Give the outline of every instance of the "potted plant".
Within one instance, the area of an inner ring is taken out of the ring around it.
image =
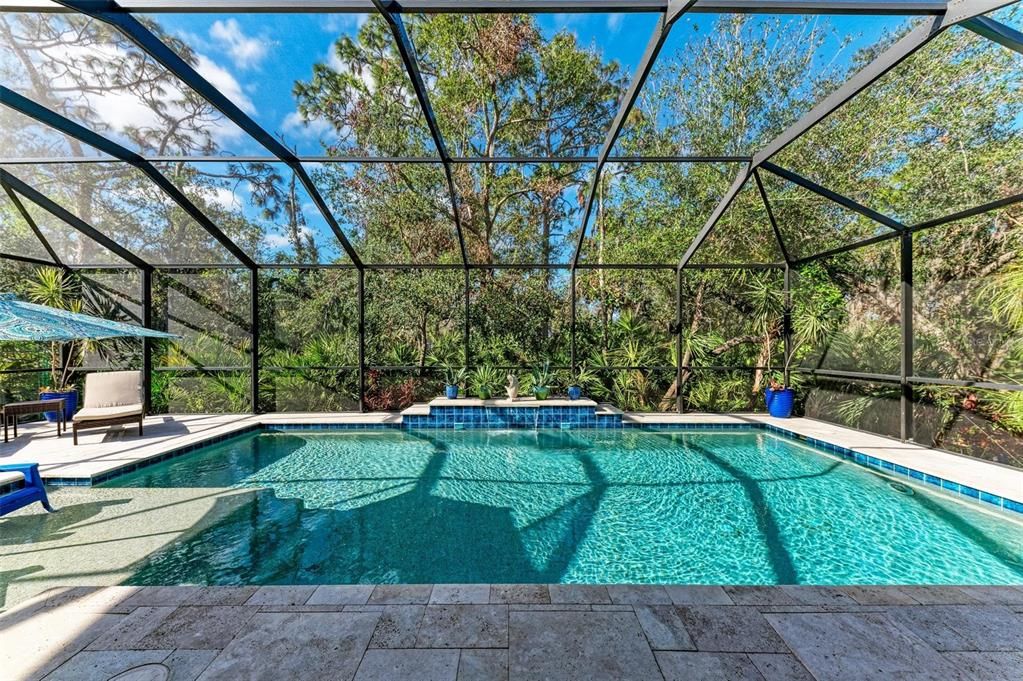
[[[64,417],[69,422],[77,410],[78,394],[75,386],[70,380],[75,368],[80,365],[85,347],[85,341],[70,341],[64,342],[50,342],[50,384],[39,389],[40,400],[64,399]],[[29,299],[36,303],[73,312],[83,312],[82,299],[72,298],[72,293],[63,271],[48,267],[39,269],[28,291]],[[60,420],[57,412],[47,412],[43,415],[48,422]]]
[[[465,367],[454,367],[450,365],[445,365],[443,369],[444,373],[445,387],[445,394],[448,399],[456,399],[458,396],[460,384],[465,381],[467,374]]]
[[[567,389],[568,396],[570,400],[577,400],[581,398],[584,388],[592,385],[596,378],[595,373],[585,365],[576,369],[572,377],[572,379]]]
[[[796,331],[787,351],[783,355],[783,372],[772,374],[765,392],[765,402],[769,415],[778,418],[789,418],[793,413],[795,394],[791,384],[791,365],[797,353],[803,346],[820,344],[831,334],[832,324],[826,312],[821,311],[817,313],[807,311],[796,320]],[[767,368],[770,372],[770,360]]]
[[[486,400],[491,398],[495,390],[499,389],[500,383],[500,376],[498,371],[494,366],[485,365],[477,367],[472,373],[471,378],[471,383],[477,395],[481,399]]]
[[[550,394],[550,387],[553,379],[549,361],[545,361],[542,365],[534,366],[531,371],[531,375],[532,389],[534,396],[537,400],[546,400]]]

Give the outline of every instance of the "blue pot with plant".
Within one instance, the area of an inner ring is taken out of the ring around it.
[[[465,381],[467,374],[465,367],[454,367],[450,365],[445,365],[443,369],[444,373],[445,387],[445,395],[447,399],[455,399],[458,397],[460,384]]]
[[[78,393],[74,388],[69,388],[64,390],[56,390],[44,389],[40,390],[39,396],[40,400],[45,401],[64,399],[64,421],[70,421],[77,410],[78,402]],[[55,423],[60,420],[58,412],[45,412],[43,415],[48,422]]]
[[[790,418],[793,412],[795,395],[794,390],[784,386],[778,382],[772,380],[772,385],[765,390],[765,401],[768,412],[772,417],[781,418]]]
[[[583,366],[575,371],[570,384],[567,389],[568,396],[570,400],[577,400],[581,398],[584,388],[592,385],[597,376],[588,368]]]

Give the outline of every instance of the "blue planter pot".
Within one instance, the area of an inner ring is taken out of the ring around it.
[[[60,399],[65,399],[64,410],[64,416],[66,421],[70,421],[77,410],[78,402],[78,394],[76,390],[65,392],[40,392],[40,400],[46,401]],[[43,414],[47,421],[51,423],[55,423],[59,420],[57,412],[47,412]]]
[[[445,394],[447,399],[456,399],[458,396],[459,389],[458,385],[446,385],[445,390]]]
[[[570,400],[579,400],[582,394],[582,390],[581,387],[572,385],[568,387],[567,393]]]
[[[765,401],[769,414],[774,417],[781,418],[789,418],[792,414],[794,403],[794,391],[790,388],[786,388],[779,390],[775,390],[768,388],[765,393]]]

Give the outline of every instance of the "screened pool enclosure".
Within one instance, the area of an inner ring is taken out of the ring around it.
[[[1019,466],[1023,461],[1023,8],[1003,1],[737,0],[297,0],[146,0],[115,2],[12,0],[1,3],[0,288],[35,300],[80,301],[86,312],[178,333],[180,340],[93,343],[75,358],[79,371],[143,367],[150,412],[397,410],[441,393],[441,364],[519,372],[549,360],[565,386],[580,370],[587,394],[630,411],[746,411],[763,409],[763,390],[771,376],[788,377],[804,415]],[[0,400],[25,399],[47,381],[52,348],[26,344],[0,346]]]

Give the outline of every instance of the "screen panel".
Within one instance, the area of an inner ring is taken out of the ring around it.
[[[909,27],[916,19],[898,16],[729,14],[685,13],[673,26],[613,153],[653,155],[680,154],[720,155],[725,154],[751,155],[810,109],[863,65],[869,53]]]
[[[917,224],[1023,192],[1023,78],[1023,56],[960,26],[945,31],[777,155],[776,163],[907,224]]]
[[[740,168],[739,163],[681,163],[647,162],[643,163],[610,163],[604,169],[580,258],[582,262],[593,264],[625,264],[636,263],[676,265],[734,180]]]
[[[112,26],[77,13],[24,13],[4,12],[0,18],[0,69],[5,85],[50,110],[141,153],[187,155],[215,153],[225,149],[253,151],[250,139],[234,124]],[[244,93],[236,81],[218,64],[186,48],[156,25],[150,26],[160,38],[172,42],[186,60],[222,90]]]

